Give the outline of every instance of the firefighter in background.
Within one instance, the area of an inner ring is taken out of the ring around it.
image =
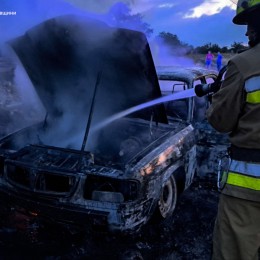
[[[206,53],[205,61],[205,65],[207,69],[210,69],[211,67],[212,62],[214,58],[214,55],[210,52],[212,51],[208,51],[207,55]]]
[[[260,246],[260,0],[239,0],[237,4],[236,16],[233,19],[233,23],[240,25],[247,25],[246,35],[249,41],[249,49],[232,57],[228,63],[226,74],[219,91],[214,94],[212,98],[212,104],[207,112],[208,120],[213,127],[220,132],[229,133],[231,145],[230,150],[230,163],[225,175],[225,184],[220,195],[218,208],[218,212],[213,235],[213,259],[240,260],[258,260],[258,250]]]
[[[221,70],[222,66],[222,58],[223,58],[220,52],[218,52],[217,55],[216,63],[218,72]]]

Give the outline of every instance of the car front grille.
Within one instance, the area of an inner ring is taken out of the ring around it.
[[[13,185],[20,188],[40,193],[48,193],[54,195],[63,195],[65,196],[70,194],[73,190],[75,186],[76,182],[76,176],[71,175],[67,174],[61,174],[53,172],[41,171],[17,165],[7,164],[5,167],[5,175],[8,181]]]

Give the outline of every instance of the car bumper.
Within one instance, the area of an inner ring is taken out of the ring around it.
[[[4,201],[8,201],[12,206],[25,209],[29,213],[33,213],[33,215],[48,221],[59,223],[67,225],[77,226],[81,228],[90,229],[96,231],[114,233],[135,233],[146,223],[151,212],[152,206],[154,202],[152,199],[118,204],[114,203],[91,201],[86,201],[85,206],[69,203],[64,203],[57,200],[49,199],[36,199],[29,196],[21,196],[21,194],[13,191],[0,188],[0,198]]]

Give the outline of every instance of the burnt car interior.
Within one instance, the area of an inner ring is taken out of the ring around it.
[[[189,119],[189,100],[186,98],[182,98],[184,99],[180,99],[171,101],[164,103],[166,111],[168,118],[174,119],[178,119],[186,121],[190,120]],[[159,82],[162,93],[162,95],[167,95],[171,94],[188,89],[188,83],[184,81],[178,80],[176,80],[164,79],[160,73],[159,78]]]
[[[216,80],[217,76],[216,72],[197,67],[186,68],[178,66],[162,66],[157,68],[158,77],[162,95],[168,95],[193,88],[198,84],[202,84],[211,83]],[[205,112],[209,104],[208,97],[204,97],[200,98],[196,97],[189,98],[185,98],[185,94],[183,99],[174,100],[164,103],[168,117],[168,120],[177,119],[183,120],[189,122],[195,122],[205,120]]]

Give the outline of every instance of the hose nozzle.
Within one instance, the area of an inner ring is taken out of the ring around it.
[[[219,72],[219,73],[215,81],[215,82],[207,84],[199,84],[194,87],[195,94],[199,97],[206,96],[204,95],[216,93],[220,88],[222,81],[223,74],[226,72],[227,67],[225,65]]]
[[[211,93],[214,93],[218,91],[220,87],[221,83],[222,82],[212,82],[214,83],[206,84],[199,84],[194,87],[195,93],[198,97],[201,97]]]

